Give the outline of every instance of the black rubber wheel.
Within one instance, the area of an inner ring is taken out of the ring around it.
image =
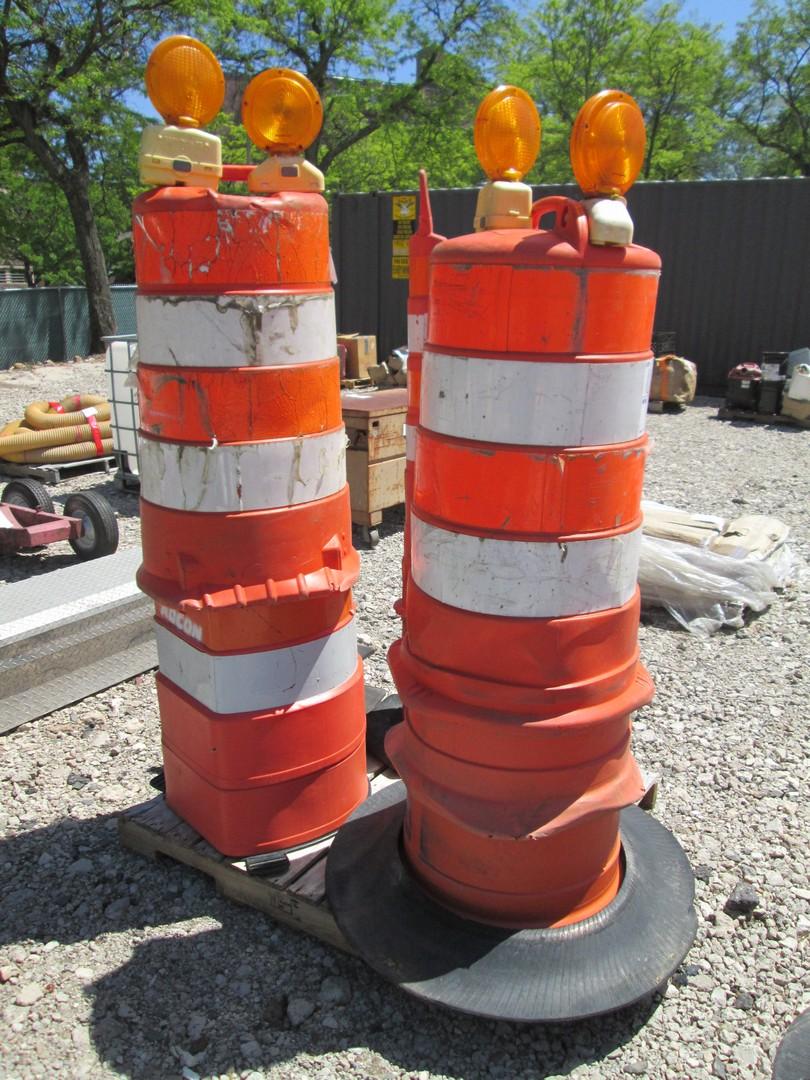
[[[69,517],[76,517],[82,521],[83,529],[82,535],[68,541],[78,557],[83,560],[87,560],[111,554],[116,551],[119,541],[119,533],[117,521],[111,505],[103,496],[93,491],[70,495],[64,503],[64,514]]]
[[[663,985],[682,960],[695,936],[697,924],[692,904],[694,879],[688,861],[674,837],[654,819],[634,806],[620,812],[625,874],[618,895],[604,910],[580,923],[556,929],[508,930],[463,919],[433,901],[413,879],[401,855],[400,837],[405,809],[405,787],[400,781],[376,792],[339,830],[327,856],[326,892],[338,925],[361,957],[379,974],[421,1000],[477,1016],[522,1022],[560,1022],[613,1012],[646,998]]]
[[[804,1012],[791,1024],[777,1050],[773,1066],[772,1080],[810,1080],[810,1009]]]
[[[17,479],[8,483],[0,496],[0,501],[49,513],[55,513],[54,505],[49,493],[43,484],[33,479]]]

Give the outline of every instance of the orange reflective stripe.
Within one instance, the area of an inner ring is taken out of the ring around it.
[[[317,363],[265,368],[168,368],[138,364],[138,379],[141,427],[144,432],[160,438],[177,442],[222,443],[248,442],[318,433],[338,426],[342,423],[338,361],[337,357]]]
[[[537,534],[568,535],[593,533],[625,527],[637,518],[642,489],[647,440],[646,435],[631,442],[606,446],[563,449],[548,447],[526,448],[446,438],[419,427],[416,436],[417,444],[413,506],[421,513],[456,527],[498,535]]]

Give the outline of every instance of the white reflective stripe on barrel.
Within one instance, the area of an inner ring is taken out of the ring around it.
[[[279,649],[239,654],[212,654],[196,648],[160,624],[155,624],[160,671],[170,681],[213,712],[223,714],[262,711],[287,705],[332,691],[349,678],[355,670],[358,662],[354,619],[328,636],[304,643]]]
[[[151,365],[205,367],[277,366],[321,361],[337,355],[334,295],[330,292],[291,294],[276,293],[199,297],[137,295],[136,302],[140,362]]]
[[[411,514],[412,576],[418,587],[437,601],[466,611],[517,618],[544,618],[594,612],[621,606],[630,600],[636,588],[642,529],[609,538],[562,543],[501,540],[451,532],[428,524]]]
[[[406,460],[411,462],[415,461],[416,453],[416,427],[413,425],[405,424],[404,426],[406,445]]]
[[[409,352],[423,353],[424,345],[426,339],[428,314],[409,314],[407,317],[407,342]]]
[[[502,444],[565,447],[619,443],[638,438],[645,430],[647,405],[653,360],[605,363],[521,361],[455,356],[426,352],[423,358],[419,421],[424,428],[448,436]]]
[[[323,434],[255,443],[204,447],[139,438],[139,463],[142,497],[153,504],[176,510],[219,513],[268,509],[295,505],[322,499],[339,491],[346,483],[345,448],[347,442],[343,426]]]

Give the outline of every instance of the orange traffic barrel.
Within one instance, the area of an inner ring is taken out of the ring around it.
[[[426,171],[422,168],[419,172],[419,213],[416,231],[409,241],[409,288],[407,306],[407,334],[408,354],[407,379],[408,407],[406,417],[405,516],[402,595],[404,600],[407,592],[410,557],[410,509],[413,499],[413,491],[416,431],[419,423],[419,408],[423,351],[428,330],[430,254],[444,238],[433,231],[433,219]]]
[[[433,254],[429,341],[424,356],[411,523],[411,572],[416,600],[449,648],[415,650],[410,634],[392,649],[390,660],[408,721],[389,735],[388,750],[409,791],[405,850],[413,871],[430,891],[455,911],[501,925],[551,926],[575,923],[611,903],[621,883],[618,811],[639,799],[644,789],[630,751],[630,714],[652,697],[652,683],[639,669],[635,639],[646,401],[651,373],[650,342],[660,259],[643,249],[590,248],[585,213],[573,202],[552,230],[484,232],[441,244]],[[471,624],[488,618],[486,642],[510,642],[500,673],[479,665],[480,646],[469,646]],[[546,660],[570,653],[571,681]],[[510,656],[529,661],[516,672]]]
[[[291,192],[245,197],[181,187],[157,189],[136,199],[133,214],[138,292],[141,506],[143,561],[137,580],[155,603],[160,674],[158,680],[168,804],[220,850],[232,856],[287,849],[333,831],[366,796],[362,670],[358,663],[352,590],[360,565],[353,549],[335,338],[334,300],[329,272],[327,207],[320,194]]]
[[[551,213],[551,229],[495,229],[443,242],[431,254],[428,336],[424,349],[410,516],[410,562],[404,609],[405,634],[388,655],[406,719],[389,733],[385,747],[407,790],[373,797],[339,833],[328,860],[329,897],[344,933],[373,965],[421,996],[477,1014],[524,1020],[572,1018],[618,1008],[654,990],[683,957],[694,935],[691,873],[676,840],[634,806],[645,790],[630,748],[631,714],[653,697],[653,684],[638,655],[640,503],[646,447],[646,406],[652,367],[650,346],[660,263],[657,254],[637,246],[594,247],[583,206],[557,197],[534,207],[534,222]],[[671,871],[663,904],[652,903],[641,883],[658,882],[662,864]],[[645,961],[629,973],[624,960],[639,954]]]

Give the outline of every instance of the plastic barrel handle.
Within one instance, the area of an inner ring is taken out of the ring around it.
[[[575,200],[559,195],[551,195],[538,200],[532,205],[531,220],[532,228],[537,229],[541,218],[551,212],[556,216],[552,230],[574,247],[580,254],[584,254],[588,243],[589,234],[587,216],[581,204]]]

